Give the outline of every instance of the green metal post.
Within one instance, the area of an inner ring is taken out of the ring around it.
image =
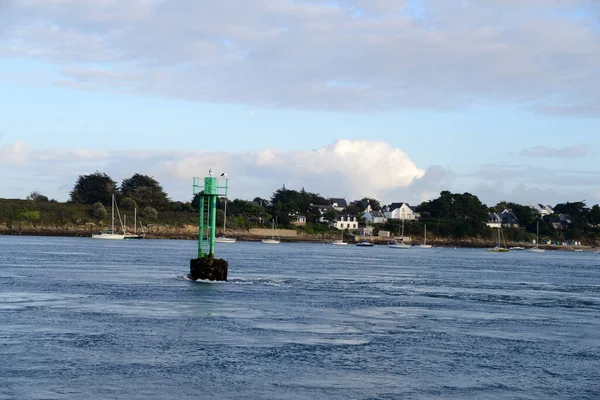
[[[217,196],[213,195],[209,197],[211,201],[210,212],[210,231],[209,254],[214,256],[215,242],[216,220],[216,210]]]
[[[204,203],[205,201],[204,196],[200,196],[199,215],[199,224],[198,245],[198,258],[201,258],[203,256],[202,247],[203,243],[204,223]]]

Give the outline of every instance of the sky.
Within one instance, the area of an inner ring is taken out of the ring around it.
[[[281,186],[351,200],[372,196],[386,203],[404,201],[415,204],[437,197],[442,190],[473,193],[490,206],[504,200],[528,204],[586,200],[588,205],[600,203],[600,2],[593,0],[343,0],[335,1],[309,0],[0,0],[0,198],[24,198],[34,190],[65,202],[78,176],[103,171],[118,182],[139,172],[157,178],[173,200],[190,201],[192,176],[206,176],[209,169],[228,172],[231,198],[268,197]]]

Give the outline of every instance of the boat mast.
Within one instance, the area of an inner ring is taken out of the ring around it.
[[[136,234],[137,228],[137,208],[134,208],[134,234]]]
[[[426,223],[424,226],[424,245],[426,245],[427,235]]]
[[[114,214],[114,205],[115,201],[114,194],[112,196],[111,208],[112,212],[112,221],[111,230],[111,234],[114,234],[115,217]]]

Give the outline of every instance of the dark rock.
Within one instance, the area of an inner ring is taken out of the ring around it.
[[[223,259],[214,259],[214,256],[209,255],[204,257],[190,260],[190,271],[189,278],[193,280],[197,280],[226,281],[228,272],[228,262]]]

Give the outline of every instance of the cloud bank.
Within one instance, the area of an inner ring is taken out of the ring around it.
[[[588,155],[589,149],[589,145],[581,145],[579,146],[570,146],[557,149],[549,148],[545,146],[536,146],[529,149],[522,150],[519,154],[521,156],[528,157],[551,158],[561,158],[565,159],[572,158],[584,157]]]
[[[0,57],[36,59],[55,65],[56,71],[45,77],[45,83],[87,90],[164,96],[201,102],[239,103],[258,108],[269,107],[367,112],[405,108],[450,109],[476,104],[516,104],[545,113],[595,116],[600,112],[600,92],[590,82],[600,82],[600,2],[588,0],[468,1],[428,0],[343,0],[336,2],[321,0],[128,0],[0,0]]]
[[[257,196],[267,198],[277,189],[283,186],[297,190],[304,189],[329,197],[344,197],[348,200],[356,200],[365,196],[374,197],[385,203],[400,201],[416,204],[438,197],[441,190],[476,194],[486,204],[493,205],[502,200],[514,201],[524,204],[545,203],[549,204],[586,199],[590,205],[600,201],[600,171],[581,171],[549,166],[490,164],[475,166],[473,171],[460,174],[441,166],[419,167],[403,150],[378,141],[341,139],[331,144],[315,150],[281,151],[268,149],[248,152],[222,153],[203,151],[121,151],[101,152],[86,150],[34,150],[27,143],[17,142],[0,149],[0,174],[3,178],[0,197],[25,198],[33,189],[61,201],[66,200],[78,176],[91,173],[97,170],[105,172],[119,183],[137,172],[156,177],[173,200],[187,201],[191,199],[191,181],[194,176],[206,176],[210,167],[218,174],[226,171],[230,180],[230,197],[250,200]]]
[[[16,180],[20,186],[12,189],[22,191],[20,197],[24,197],[32,190],[36,189],[51,197],[65,201],[78,175],[91,173],[97,170],[106,172],[117,181],[127,178],[137,172],[154,176],[163,186],[173,199],[186,201],[191,198],[191,178],[195,176],[206,176],[210,167],[216,172],[227,172],[231,185],[230,193],[234,197],[251,199],[257,196],[270,197],[272,192],[283,185],[298,189],[304,186],[307,190],[320,193],[326,196],[353,199],[369,196],[382,197],[391,189],[407,187],[424,176],[425,171],[417,167],[406,153],[383,142],[343,139],[321,149],[289,152],[270,150],[241,153],[213,153],[204,151],[176,152],[153,152],[137,151],[97,152],[85,150],[55,150],[33,151],[25,144],[18,142],[0,150],[0,172],[3,168],[8,175],[22,174],[28,177]],[[30,188],[21,187],[28,180]],[[51,175],[46,179],[36,179],[46,175]]]

